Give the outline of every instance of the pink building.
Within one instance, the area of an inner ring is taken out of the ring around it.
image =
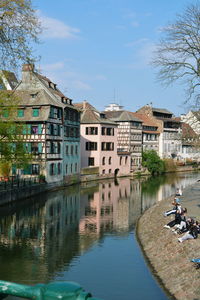
[[[74,104],[76,108],[80,109],[81,113],[81,131],[80,129],[81,137],[81,168],[84,169],[90,168],[92,173],[92,169],[98,168],[98,174],[101,176],[105,176],[112,177],[116,175],[128,175],[130,172],[130,153],[117,153],[117,124],[106,117],[105,114],[98,111],[91,105],[88,102],[84,101],[81,103]]]

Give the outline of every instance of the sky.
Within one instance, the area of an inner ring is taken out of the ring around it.
[[[126,110],[135,111],[144,105],[152,103],[153,107],[165,108],[177,115],[187,112],[187,108],[183,103],[185,99],[184,87],[180,84],[174,82],[173,86],[165,87],[158,82],[156,76],[157,70],[150,64],[156,45],[161,37],[161,29],[169,23],[176,20],[176,15],[183,12],[186,7],[195,1],[189,0],[70,0],[32,0],[33,5],[37,12],[43,27],[43,32],[40,37],[41,43],[35,47],[35,53],[41,57],[36,66],[42,74],[50,78],[66,96],[72,98],[74,103],[86,100],[101,111],[111,103],[117,103],[123,106]]]

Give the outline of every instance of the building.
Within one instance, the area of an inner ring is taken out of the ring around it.
[[[70,180],[78,180],[80,172],[80,116],[79,112],[74,106],[71,99],[65,96],[50,79],[37,73],[32,64],[24,64],[22,70],[22,79],[16,87],[14,93],[19,99],[19,104],[16,121],[22,123],[24,127],[23,132],[23,138],[27,153],[29,153],[33,156],[31,164],[24,170],[14,171],[21,175],[44,175],[47,182],[70,182]]]
[[[200,160],[200,152],[199,154],[200,144],[199,135],[193,130],[189,124],[182,122],[182,160],[186,161],[184,162],[194,161],[199,162]]]
[[[117,146],[118,151],[121,153],[125,152],[129,152],[131,155],[131,170],[135,170],[141,167],[142,157],[142,122],[139,118],[135,117],[133,113],[125,110],[108,110],[109,106],[108,106],[106,111],[105,112],[106,116],[111,120],[117,123],[118,127]]]
[[[182,134],[181,129],[181,123],[177,118],[173,117],[173,113],[172,113],[166,109],[155,108],[150,105],[146,105],[139,109],[137,112],[138,113],[147,115],[157,126],[160,133],[159,138],[159,156],[162,158],[167,158],[180,159],[181,157],[181,146],[182,142],[181,135]]]
[[[81,164],[82,172],[86,171],[90,174],[95,172],[101,176],[126,175],[130,173],[130,156],[128,151],[125,153],[117,153],[117,124],[113,121],[106,117],[105,113],[102,113],[97,110],[89,103],[87,101],[83,101],[83,102],[75,104],[75,107],[81,111]]]
[[[133,115],[142,121],[142,149],[143,151],[152,150],[157,151],[155,152],[159,153],[159,137],[160,133],[158,130],[158,125],[152,120],[147,115],[138,113],[133,113]]]

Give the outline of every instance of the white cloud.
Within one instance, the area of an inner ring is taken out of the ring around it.
[[[57,19],[48,17],[41,14],[41,12],[38,12],[39,18],[40,19],[43,30],[42,36],[45,38],[52,39],[77,39],[80,32],[80,29],[73,27],[72,27]]]

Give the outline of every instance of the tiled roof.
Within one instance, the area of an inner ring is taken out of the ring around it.
[[[152,111],[155,112],[163,113],[168,114],[174,115],[173,114],[173,113],[166,109],[162,108],[158,108],[152,107]]]
[[[66,107],[66,104],[62,103],[61,101],[59,102],[57,101],[48,94],[45,90],[41,89],[42,90],[25,90],[27,91],[21,90],[17,90],[13,93],[19,98],[19,101],[20,105],[32,106],[36,106],[41,105],[39,106],[47,105],[51,105],[61,107],[63,108]]]
[[[152,119],[145,114],[139,113],[135,112],[137,113],[132,113],[133,115],[141,120],[142,120],[144,126],[158,127],[158,126],[155,122],[154,123]]]
[[[74,106],[78,109],[83,111],[85,109],[92,110],[97,112],[100,113],[96,108],[86,101],[85,101],[78,103],[74,103]]]
[[[197,137],[197,135],[194,131],[189,124],[183,122],[181,123],[182,125],[182,137],[185,138],[190,138]]]
[[[89,103],[85,101],[83,102],[74,104],[74,106],[78,109],[82,111],[81,116],[81,124],[106,124],[113,125],[117,126],[117,124],[106,117],[104,113],[101,113],[97,110]]]
[[[133,115],[133,113],[125,110],[120,110],[122,111],[106,111],[104,112],[108,118],[112,119],[114,121],[118,122],[123,121],[121,122],[126,121],[133,121],[142,123],[142,121],[138,118]]]

